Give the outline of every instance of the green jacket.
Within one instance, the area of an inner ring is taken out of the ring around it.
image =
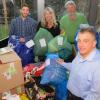
[[[77,11],[76,16],[76,20],[74,21],[70,20],[68,15],[67,14],[62,17],[60,21],[60,26],[62,30],[64,30],[67,37],[68,42],[73,43],[74,43],[74,38],[77,31],[81,23],[82,24],[86,24],[87,22],[87,20],[85,16],[81,13],[78,13]]]

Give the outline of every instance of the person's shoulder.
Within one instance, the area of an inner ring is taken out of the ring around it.
[[[96,49],[96,57],[98,58],[100,58],[100,50],[98,49]],[[99,59],[99,60],[100,60],[100,59]]]
[[[11,23],[15,23],[17,19],[18,21],[19,19],[19,17],[16,17],[12,19],[11,22]]]
[[[76,16],[85,16],[84,13],[80,12],[75,13],[78,15]]]
[[[93,60],[95,62],[98,64],[99,63],[100,64],[100,50],[96,49],[96,52],[94,57]],[[100,65],[99,65],[99,66],[100,66]]]
[[[28,20],[32,23],[37,24],[37,22],[34,18],[28,17]]]
[[[33,18],[29,17],[27,17],[27,19],[31,20],[35,20]]]
[[[96,69],[95,71],[95,73],[97,69],[97,72],[98,70],[100,74],[100,50],[97,49],[96,51],[96,55],[93,61],[94,61],[94,66],[95,64],[94,68]]]
[[[35,21],[36,20],[30,17],[27,17],[27,19],[31,21]]]

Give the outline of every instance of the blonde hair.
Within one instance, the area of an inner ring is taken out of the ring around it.
[[[46,7],[43,12],[42,19],[41,20],[41,24],[44,28],[46,25],[45,14],[47,11],[51,13],[52,15],[52,19],[54,26],[54,28],[57,24],[57,22],[54,10],[50,7]]]

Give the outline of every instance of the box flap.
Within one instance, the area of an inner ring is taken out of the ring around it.
[[[13,51],[3,54],[0,55],[0,61],[1,65],[3,63],[8,63],[13,62],[17,60],[20,60],[19,56]]]
[[[0,51],[0,55],[11,52],[12,50],[13,52],[13,49],[9,47],[3,47],[5,48],[1,48]]]

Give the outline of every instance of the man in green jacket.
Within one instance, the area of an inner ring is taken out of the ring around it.
[[[85,15],[76,11],[76,5],[74,1],[70,0],[71,1],[67,1],[65,5],[65,6],[67,13],[67,14],[62,17],[60,21],[61,29],[65,32],[66,38],[67,36],[68,42],[71,42],[69,43],[74,44],[74,41],[75,35],[81,23],[82,24],[86,24],[87,22],[87,20],[85,16],[83,16]]]

